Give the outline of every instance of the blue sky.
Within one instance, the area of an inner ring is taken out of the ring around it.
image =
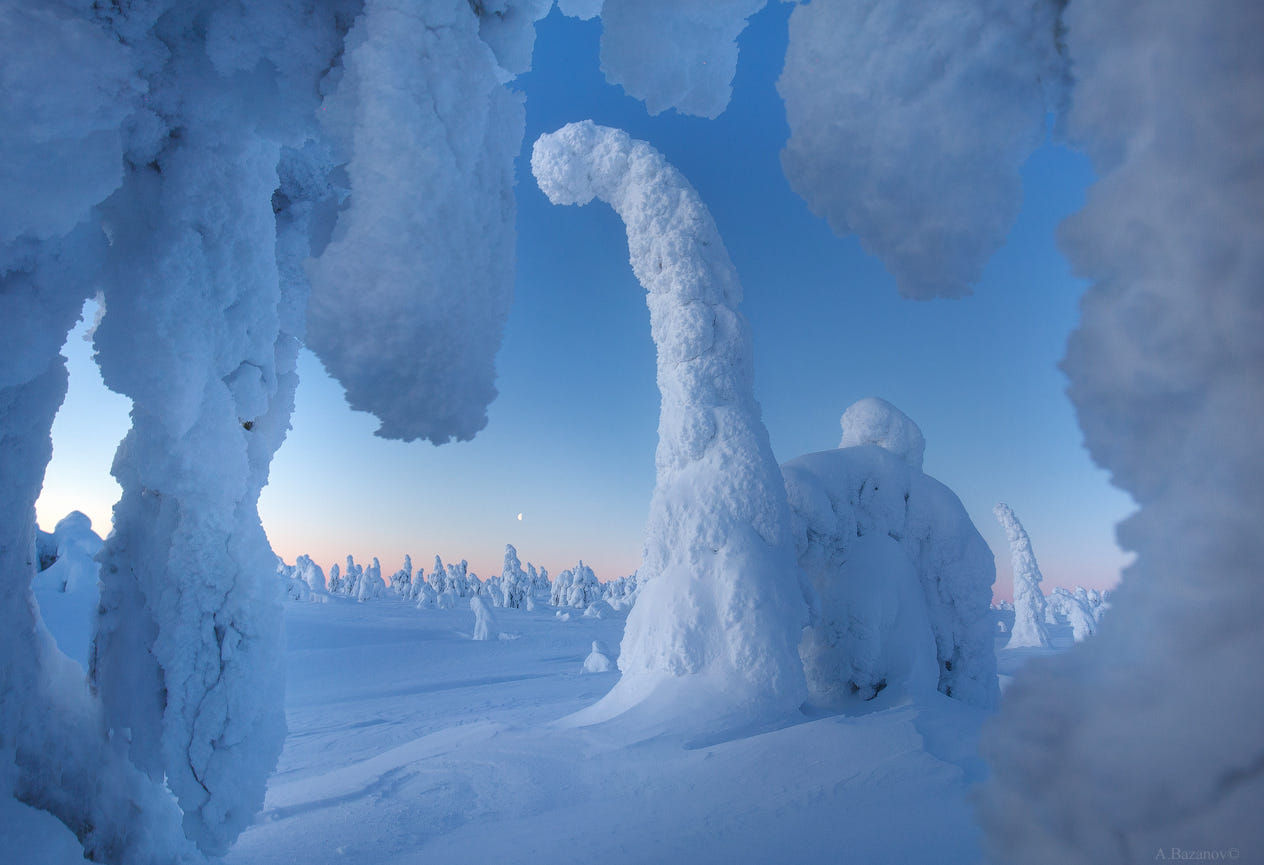
[[[376,554],[389,574],[407,553],[428,570],[436,552],[446,561],[465,557],[481,576],[499,572],[504,543],[555,573],[583,558],[604,580],[635,570],[652,486],[659,400],[644,292],[631,274],[622,224],[607,207],[552,207],[534,185],[527,160],[534,138],[573,120],[591,118],[652,142],[690,179],[710,207],[743,282],[755,353],[756,393],[779,461],[837,445],[841,411],[861,396],[882,396],[918,422],[927,440],[925,470],[955,490],[997,556],[999,596],[1009,595],[1009,552],[990,507],[1006,500],[1026,524],[1048,584],[1108,586],[1127,559],[1114,544],[1113,524],[1132,510],[1129,502],[1087,458],[1058,366],[1083,288],[1055,247],[1056,224],[1080,206],[1092,174],[1085,156],[1048,144],[1023,168],[1025,201],[1019,222],[969,299],[919,302],[900,299],[891,276],[851,238],[837,239],[791,190],[782,174],[778,155],[789,133],[775,85],[785,51],[787,4],[770,4],[744,32],[733,101],[717,120],[645,113],[644,106],[603,81],[598,64],[599,22],[577,22],[554,13],[539,25],[534,68],[514,85],[527,95],[527,131],[518,167],[518,277],[513,307],[498,361],[500,397],[490,406],[488,427],[472,442],[437,447],[378,440],[374,418],[347,410],[340,389],[305,352],[292,434],[277,456],[259,510],[276,551],[288,560],[306,551],[325,567],[351,553],[360,561]],[[55,453],[38,511],[46,530],[71,508],[85,510],[102,532],[117,490],[106,474],[114,448],[126,429],[127,402],[95,384],[88,343],[71,336],[71,394],[54,428]]]

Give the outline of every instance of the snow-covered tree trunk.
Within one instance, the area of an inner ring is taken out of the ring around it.
[[[638,701],[664,677],[709,676],[730,701],[782,711],[797,708],[807,693],[796,644],[807,614],[798,583],[785,488],[754,398],[750,337],[737,309],[742,289],[711,216],[687,180],[648,144],[586,120],[540,138],[533,149],[532,169],[541,188],[555,204],[584,204],[595,197],[609,204],[625,222],[633,271],[647,291],[662,400],[656,461],[657,475],[646,532],[640,598],[628,620],[619,663],[624,675],[608,699],[611,707]]]
[[[1042,577],[1028,535],[1011,508],[1004,502],[994,506],[993,512],[1006,534],[1011,550],[1015,619],[1006,648],[1039,647],[1048,647],[1052,645],[1046,625],[1046,599],[1040,587]]]

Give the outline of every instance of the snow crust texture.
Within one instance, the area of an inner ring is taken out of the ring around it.
[[[595,197],[611,205],[626,224],[632,268],[647,293],[662,401],[656,457],[657,475],[647,526],[638,600],[629,617],[618,663],[624,675],[609,699],[613,706],[657,678],[705,674],[721,682],[731,701],[778,712],[798,707],[806,692],[795,643],[806,616],[797,581],[784,486],[753,396],[753,370],[747,325],[736,311],[742,288],[713,221],[691,185],[651,147],[620,132],[585,120],[541,137],[534,146],[531,166],[540,187],[554,204],[585,204]]]
[[[1083,209],[1062,226],[1061,244],[1078,274],[1091,281],[1063,365],[1088,449],[1140,508],[1117,529],[1120,544],[1137,552],[1095,637],[1013,679],[997,721],[982,739],[993,773],[982,816],[997,861],[1151,861],[1174,848],[1247,857],[1264,848],[1260,806],[1264,799],[1264,698],[1255,661],[1264,655],[1264,594],[1260,590],[1260,562],[1264,560],[1264,455],[1257,431],[1264,427],[1264,244],[1264,166],[1259,155],[1264,136],[1264,59],[1257,36],[1264,31],[1264,6],[1250,2],[1072,2],[1065,11],[1066,37],[1076,84],[1067,125],[1072,137],[1088,149],[1099,177]]]
[[[922,298],[966,295],[989,257],[1002,244],[1019,210],[1022,196],[1018,168],[1044,138],[1047,104],[1058,95],[1064,74],[1056,40],[1058,1],[1043,0],[949,0],[928,4],[914,0],[861,0],[857,2],[819,2],[797,5],[791,16],[789,45],[778,89],[784,99],[791,135],[781,159],[791,185],[839,236],[855,233],[865,249],[881,258],[905,297]]]
[[[993,509],[996,517],[1006,534],[1011,550],[1015,618],[1007,648],[1050,647],[1052,642],[1046,626],[1047,615],[1045,598],[1040,587],[1042,578],[1028,534],[1010,507],[1003,503],[998,503]]]
[[[806,579],[805,594],[812,599],[812,623],[799,647],[813,698],[832,705],[854,696],[868,700],[889,687],[912,696],[934,690],[975,705],[993,707],[999,698],[993,642],[995,626],[990,607],[995,571],[992,554],[954,493],[910,464],[902,456],[870,443],[798,457],[781,466],[791,507],[798,562]]]

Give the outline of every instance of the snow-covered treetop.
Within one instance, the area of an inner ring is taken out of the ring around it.
[[[873,396],[859,400],[846,409],[841,418],[842,435],[839,448],[868,444],[874,444],[895,454],[915,469],[922,470],[925,441],[920,428],[906,415],[887,401]]]

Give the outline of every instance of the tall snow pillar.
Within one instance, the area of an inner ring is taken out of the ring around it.
[[[997,503],[992,511],[1006,533],[1010,545],[1013,576],[1015,620],[1006,648],[1051,647],[1051,641],[1046,625],[1046,600],[1040,588],[1042,578],[1028,535],[1013,511],[1007,504]]]
[[[554,204],[584,204],[596,197],[611,205],[626,225],[633,271],[648,293],[652,333],[657,349],[657,377],[662,399],[656,460],[657,476],[645,537],[640,597],[628,620],[620,657],[621,681],[593,713],[593,721],[617,713],[645,699],[653,690],[690,678],[688,687],[711,688],[724,697],[712,705],[742,712],[794,710],[807,695],[796,646],[807,615],[797,578],[785,488],[753,395],[753,368],[747,323],[736,311],[741,285],[711,216],[688,181],[648,144],[585,120],[539,138],[534,147],[531,167],[541,188]]]

